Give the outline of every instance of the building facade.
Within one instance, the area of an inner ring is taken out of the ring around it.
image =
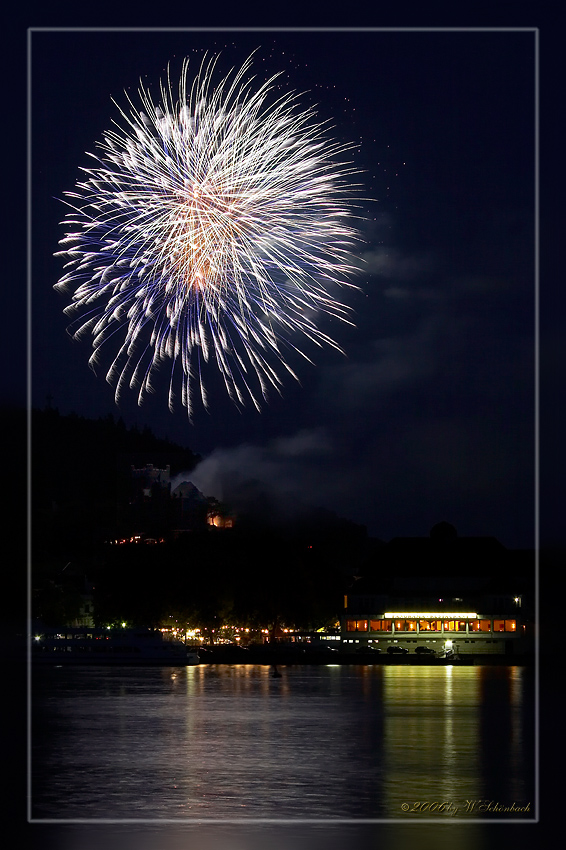
[[[519,655],[532,651],[534,634],[534,553],[509,551],[494,538],[460,538],[453,526],[441,522],[432,529],[428,538],[396,538],[378,548],[374,559],[366,564],[361,576],[352,577],[341,618],[341,647],[347,651],[378,649],[383,652],[396,647],[409,652],[433,652],[438,655],[450,652],[465,655]]]
[[[412,653],[423,646],[439,655],[449,651],[459,654],[521,654],[527,651],[532,637],[530,629],[522,616],[522,597],[511,597],[504,609],[497,611],[484,607],[474,611],[464,610],[461,606],[438,603],[434,607],[425,599],[409,608],[403,605],[395,604],[396,600],[385,600],[377,598],[374,605],[354,595],[345,597],[345,606],[341,621],[341,646],[347,650],[375,648],[385,652],[391,647],[400,647]]]

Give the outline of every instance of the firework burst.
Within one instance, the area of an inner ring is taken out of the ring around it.
[[[358,233],[347,221],[353,216],[351,165],[338,160],[351,147],[326,139],[327,123],[317,121],[314,108],[300,108],[295,92],[277,97],[273,77],[254,90],[253,78],[246,80],[252,61],[212,86],[217,56],[203,61],[194,80],[190,83],[188,59],[184,61],[176,98],[169,77],[160,87],[160,105],[154,105],[149,90],[140,85],[141,108],[129,101],[128,113],[119,108],[122,122],[103,135],[94,167],[82,169],[86,177],[67,196],[70,209],[63,223],[70,229],[60,243],[68,270],[54,288],[74,293],[65,313],[74,318],[69,330],[77,338],[91,333],[93,350],[89,363],[94,369],[104,342],[117,338],[117,352],[105,377],[115,388],[116,402],[125,386],[138,389],[138,403],[153,389],[158,368],[169,362],[169,406],[172,410],[178,376],[182,402],[191,417],[196,395],[207,406],[203,364],[210,361],[219,369],[231,399],[242,405],[248,396],[259,410],[271,387],[281,391],[281,372],[297,377],[286,359],[291,349],[308,358],[295,341],[302,336],[317,344],[341,348],[316,324],[323,313],[348,322],[349,308],[335,298],[338,287],[351,286],[352,250]]]

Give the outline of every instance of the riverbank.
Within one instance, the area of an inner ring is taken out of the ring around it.
[[[402,665],[436,666],[457,665],[531,665],[534,659],[532,654],[511,655],[493,654],[461,654],[456,657],[443,658],[432,655],[411,653],[405,655],[399,654],[378,653],[374,651],[362,652],[350,652],[332,649],[273,647],[268,646],[254,647],[208,646],[198,648],[201,664],[274,664],[278,665],[311,664]]]

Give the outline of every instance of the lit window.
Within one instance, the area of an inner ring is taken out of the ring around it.
[[[391,620],[383,620],[370,620],[370,631],[391,631]]]
[[[478,620],[474,620],[471,624],[471,631],[476,632],[490,632],[491,621],[487,619],[482,619]]]
[[[368,631],[368,620],[346,620],[346,632],[355,632]]]
[[[514,620],[505,620],[505,631],[508,632],[512,632],[516,631],[516,621]]]

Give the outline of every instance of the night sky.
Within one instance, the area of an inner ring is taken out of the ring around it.
[[[377,538],[427,535],[432,525],[444,519],[454,524],[460,535],[493,535],[510,548],[534,547],[535,287],[535,37],[533,32],[272,32],[232,33],[92,32],[36,32],[32,39],[32,403],[95,418],[111,414],[189,447],[206,458],[191,478],[206,495],[227,496],[226,481],[255,481],[282,503],[323,506],[364,525]],[[254,69],[260,81],[281,70],[281,91],[300,90],[305,106],[315,102],[321,119],[330,119],[335,140],[360,143],[353,156],[359,175],[361,201],[364,269],[356,281],[363,291],[348,296],[356,327],[331,323],[326,328],[347,353],[311,349],[316,366],[297,361],[301,384],[288,377],[281,397],[273,395],[261,414],[250,403],[243,412],[230,403],[223,387],[209,380],[210,411],[198,410],[191,424],[181,404],[173,415],[167,409],[167,380],[139,409],[135,391],[124,394],[118,408],[103,368],[96,377],[88,365],[92,341],[73,342],[67,333],[66,298],[52,288],[62,274],[63,260],[52,257],[64,232],[62,194],[72,189],[95,146],[118,113],[110,98],[125,104],[124,89],[135,98],[140,76],[155,91],[169,61],[175,75],[185,54],[199,62],[204,51],[222,51],[222,68],[237,66],[255,49]]]

